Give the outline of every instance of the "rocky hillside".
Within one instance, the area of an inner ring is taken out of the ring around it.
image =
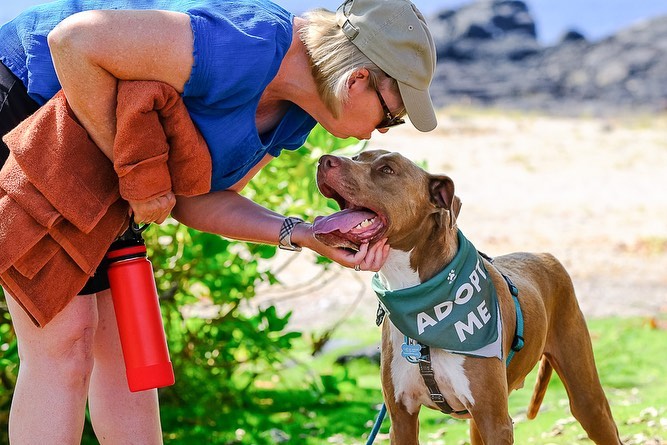
[[[562,114],[577,115],[582,113],[602,115],[611,111],[667,111],[667,16],[656,18],[627,29],[601,41],[591,42],[576,31],[566,32],[557,45],[545,47],[537,39],[535,22],[525,3],[517,0],[479,0],[455,10],[446,10],[427,18],[435,39],[439,60],[436,75],[432,87],[434,102],[439,106],[461,103],[523,109],[536,109]]]

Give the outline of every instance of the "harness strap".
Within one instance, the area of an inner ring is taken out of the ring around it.
[[[422,357],[419,361],[419,370],[424,382],[428,389],[429,393],[431,399],[442,412],[446,414],[452,414],[452,413],[461,415],[469,413],[467,410],[455,411],[453,409],[448,403],[438,387],[431,364],[430,351],[430,347],[426,345],[422,345],[421,354],[422,352]]]
[[[513,283],[509,277],[502,273],[501,274],[506,282],[514,300],[516,319],[515,328],[515,332],[512,344],[506,360],[506,366],[508,366],[515,353],[519,351],[524,347],[525,341],[523,336],[524,334],[524,321],[522,312],[518,297],[519,293],[518,288]],[[492,265],[494,261],[493,258],[478,250],[478,253]]]
[[[403,356],[411,362],[418,362],[420,373],[424,382],[427,387],[431,399],[442,412],[446,414],[467,414],[468,410],[455,411],[448,403],[438,387],[431,364],[430,351],[430,347],[422,344],[412,339],[407,338],[404,345]],[[514,339],[506,360],[506,367],[510,363],[515,353],[519,351],[524,347],[525,341],[523,337],[524,329],[523,317],[518,298],[519,291],[510,278],[503,274],[501,274],[505,280],[512,295],[515,306],[516,319]],[[415,360],[415,351],[410,350],[411,344],[422,346],[420,352],[421,357]]]
[[[502,275],[506,282],[512,295],[515,307],[516,319],[515,333],[511,348],[506,359],[506,365],[509,365],[515,353],[519,351],[524,347],[525,341],[523,337],[524,331],[524,322],[521,308],[518,297],[519,292],[517,288],[513,283],[509,277],[504,274]]]

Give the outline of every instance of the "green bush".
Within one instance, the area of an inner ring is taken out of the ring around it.
[[[287,358],[293,342],[302,333],[286,331],[290,314],[280,316],[273,307],[253,309],[249,302],[255,295],[255,286],[261,282],[274,284],[278,281],[271,270],[276,247],[231,241],[185,227],[172,219],[159,226],[152,226],[144,233],[155,274],[177,384],[160,392],[165,439],[174,443],[206,438],[206,443],[226,443],[232,441],[241,420],[220,422],[226,415],[252,404],[248,389],[257,376],[275,372]],[[244,190],[244,195],[276,212],[312,219],[314,215],[330,213],[332,204],[317,192],[315,177],[317,161],[324,153],[359,151],[362,146],[355,140],[338,140],[318,126],[311,134],[304,147],[294,152],[286,152],[263,169]],[[5,306],[0,306],[0,443],[6,443],[8,411],[18,368],[15,338]],[[88,427],[83,443],[96,443]],[[326,267],[328,261],[320,259],[321,267]]]
[[[5,303],[1,286],[0,289],[0,429],[0,444],[4,444],[8,443],[8,433],[7,429],[11,400],[18,371],[18,351],[14,332],[11,325],[10,316]]]

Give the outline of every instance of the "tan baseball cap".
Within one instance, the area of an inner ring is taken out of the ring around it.
[[[413,3],[407,0],[347,0],[337,9],[337,21],[344,33],[355,46],[389,76],[397,80],[402,100],[410,120],[417,129],[424,132],[433,130],[438,124],[428,90],[436,68],[436,50],[431,34],[423,16]]]

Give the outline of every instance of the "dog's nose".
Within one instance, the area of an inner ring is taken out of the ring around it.
[[[329,155],[323,155],[320,159],[319,163],[321,168],[325,170],[338,167],[340,165],[340,161],[337,157]]]

